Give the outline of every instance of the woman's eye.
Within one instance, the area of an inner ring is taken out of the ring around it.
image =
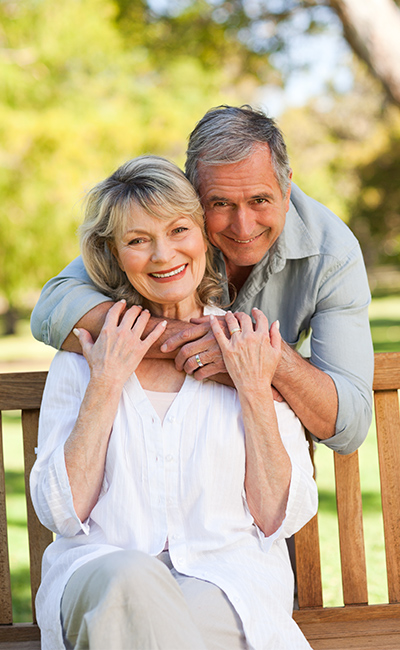
[[[175,228],[173,232],[175,234],[179,234],[183,232],[188,230],[188,228],[186,227],[177,227],[179,228]]]
[[[144,242],[145,240],[142,238],[134,238],[136,239],[131,240],[128,245],[136,245]]]

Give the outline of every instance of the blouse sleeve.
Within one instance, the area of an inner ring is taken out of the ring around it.
[[[274,402],[277,415],[279,429],[284,446],[290,458],[292,469],[289,493],[285,517],[281,525],[273,535],[274,539],[288,538],[303,527],[316,513],[318,508],[318,492],[316,483],[313,477],[313,467],[309,451],[309,445],[306,439],[303,425],[286,402]]]
[[[37,457],[30,476],[31,497],[36,512],[42,524],[54,532],[64,536],[71,537],[82,531],[88,535],[89,527],[87,522],[81,522],[75,511],[64,456],[64,445],[75,424],[90,375],[86,360],[80,355],[62,351],[57,353],[51,365],[46,383],[40,412]]]

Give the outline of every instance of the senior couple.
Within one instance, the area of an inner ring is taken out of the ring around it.
[[[130,160],[89,192],[80,237],[82,255],[45,286],[31,319],[34,336],[59,348],[50,369],[42,403],[37,459],[31,475],[32,498],[40,520],[58,536],[45,552],[37,606],[43,649],[146,650],[224,650],[249,649],[294,650],[311,647],[292,619],[293,575],[285,542],[317,512],[317,494],[304,427],[317,440],[342,453],[350,453],[362,443],[370,423],[373,358],[368,319],[369,289],[358,243],[342,221],[293,185],[284,139],[274,121],[254,109],[223,106],[208,112],[190,135],[185,175],[170,162],[151,155]],[[308,335],[311,358],[305,359],[295,349]]]

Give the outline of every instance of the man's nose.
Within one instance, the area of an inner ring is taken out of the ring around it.
[[[231,229],[232,233],[236,235],[238,239],[245,240],[251,237],[254,232],[254,220],[251,209],[247,206],[242,206],[238,205],[234,213],[233,218],[231,225]]]

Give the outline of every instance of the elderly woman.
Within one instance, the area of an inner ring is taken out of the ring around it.
[[[227,313],[218,308],[219,280],[212,272],[211,251],[204,232],[202,208],[191,185],[175,165],[154,156],[142,156],[127,163],[89,193],[84,224],[81,230],[81,247],[86,269],[98,287],[116,300],[95,343],[85,330],[76,330],[84,355],[58,351],[50,369],[42,404],[37,459],[31,475],[32,499],[40,520],[58,536],[44,554],[42,583],[37,596],[37,611],[44,650],[68,648],[104,650],[153,649],[177,650],[300,649],[310,647],[292,618],[293,578],[285,541],[316,513],[317,495],[303,427],[285,402],[274,403],[270,384],[280,357],[280,336],[277,322],[270,327],[263,313],[253,310],[254,323],[248,315]],[[164,331],[167,317],[186,320],[208,314],[235,389],[210,381],[199,382],[176,369],[172,359],[146,359],[146,353]],[[162,318],[146,336],[150,312]]]

